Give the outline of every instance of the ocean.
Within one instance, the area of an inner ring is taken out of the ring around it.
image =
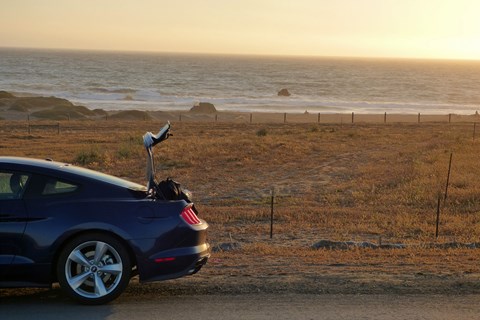
[[[216,110],[254,112],[304,112],[377,114],[382,112],[405,114],[419,112],[423,114],[472,114],[480,109],[480,61],[456,61],[338,58],[242,56],[151,53],[103,52],[20,49],[2,48],[0,52],[0,90],[26,95],[57,96],[92,109],[101,108],[108,110],[136,109],[143,110],[187,110],[200,101],[214,103]],[[276,93],[283,88],[288,89],[292,96],[280,98]]]

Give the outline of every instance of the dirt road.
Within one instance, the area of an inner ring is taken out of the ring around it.
[[[291,294],[281,295],[265,294],[227,295],[159,296],[144,294],[139,296],[126,295],[108,305],[89,307],[77,305],[63,297],[58,290],[40,291],[33,293],[26,291],[0,297],[0,319],[66,319],[71,320],[82,319],[168,319],[172,320],[199,319],[276,319],[368,319],[478,319],[480,312],[480,295],[401,295],[393,294],[371,295]]]

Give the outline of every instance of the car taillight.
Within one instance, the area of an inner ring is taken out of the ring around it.
[[[192,225],[196,225],[201,224],[201,222],[196,215],[191,206],[186,206],[188,207],[185,207],[180,215],[187,224]]]

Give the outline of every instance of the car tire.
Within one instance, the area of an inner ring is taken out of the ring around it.
[[[129,255],[123,243],[114,237],[109,235],[99,233],[83,234],[75,238],[66,244],[61,251],[57,264],[57,278],[61,287],[70,297],[83,304],[95,305],[107,303],[115,299],[124,291],[130,280],[132,267]]]

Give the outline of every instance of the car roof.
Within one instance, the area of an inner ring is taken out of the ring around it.
[[[32,169],[35,171],[47,171],[67,174],[77,176],[84,179],[90,179],[133,190],[146,191],[146,187],[136,183],[107,174],[65,163],[53,161],[49,159],[45,160],[21,157],[8,157],[0,156],[0,164],[8,164],[17,167],[24,167],[24,171],[31,171]]]
[[[55,169],[61,166],[65,165],[65,163],[58,162],[47,159],[42,160],[42,159],[27,158],[23,157],[4,156],[0,156],[0,163],[14,164],[21,165],[39,167],[44,168]]]

